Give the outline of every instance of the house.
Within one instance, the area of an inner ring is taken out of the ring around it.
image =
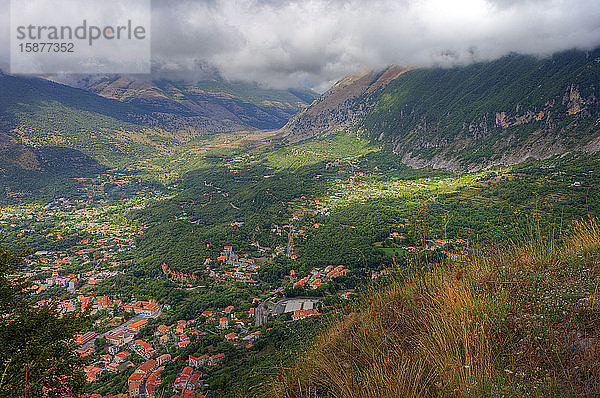
[[[180,334],[184,332],[185,330],[185,325],[179,324],[174,328],[174,333],[176,334]]]
[[[163,365],[171,361],[171,355],[169,354],[164,354],[155,359],[157,360],[158,367],[159,366]]]
[[[146,395],[148,398],[152,398],[156,397],[155,390],[156,390],[156,386],[160,384],[159,376],[161,371],[165,368],[160,366],[157,370],[150,374],[148,378],[145,383],[145,391]]]
[[[130,352],[124,351],[117,354],[116,354],[114,359],[115,363],[120,363],[124,361],[132,354],[128,353]]]
[[[315,289],[321,285],[322,285],[322,280],[319,278],[316,279],[310,283],[310,286],[314,289]]]
[[[193,370],[191,367],[188,366],[184,368],[180,374],[176,379],[173,386],[174,389],[183,389],[186,385],[191,374]]]
[[[309,277],[305,277],[294,283],[293,287],[302,286],[306,285],[305,284],[309,279]]]
[[[164,335],[168,333],[169,329],[166,325],[162,324],[157,327],[157,331],[158,335]]]
[[[214,366],[216,365],[224,359],[225,355],[224,353],[219,353],[210,357],[208,364],[210,366]]]
[[[88,381],[93,381],[97,380],[98,377],[102,372],[104,370],[91,365],[88,366],[86,366],[84,370],[86,374],[86,377]]]
[[[250,308],[249,311],[248,315],[250,318],[254,317],[255,313],[255,308]]]
[[[139,388],[141,383],[145,377],[145,374],[141,373],[139,373],[133,372],[128,379],[128,392],[129,392],[128,396],[131,398],[136,397],[139,395],[140,390]]]
[[[197,357],[190,355],[189,354],[188,365],[194,367],[198,367],[206,365],[209,362],[210,358],[208,355],[204,355]]]
[[[139,373],[143,375],[147,375],[152,371],[157,368],[158,364],[156,360],[152,359],[146,361],[135,370],[134,373]]]
[[[124,305],[123,307],[125,311],[130,312],[146,317],[151,317],[155,315],[160,309],[158,304],[155,299],[148,301],[138,301]]]
[[[124,343],[127,344],[133,341],[133,339],[134,335],[130,333],[126,332],[124,334]]]
[[[257,340],[260,334],[260,331],[256,331],[256,332],[250,334],[242,338],[242,340],[247,342],[251,343]]]
[[[320,315],[318,311],[315,309],[308,309],[304,310],[297,310],[293,312],[292,319],[294,321],[301,319],[303,319],[310,316],[316,315]]]
[[[95,305],[98,310],[100,310],[108,308],[109,304],[108,297],[106,296],[101,296],[103,297],[99,297],[96,299],[96,303]]]
[[[81,304],[81,309],[83,310],[89,305],[92,303],[92,297],[80,296],[78,296],[78,300]]]
[[[75,340],[75,344],[81,345],[84,344],[89,341],[96,336],[96,333],[91,331],[89,331],[84,334],[80,336]]]
[[[202,383],[202,380],[200,379],[201,373],[197,372],[193,372],[195,373],[192,373],[188,381],[186,390],[193,390],[197,387]]]
[[[104,354],[106,355],[102,355],[99,360],[101,363],[106,364],[110,363],[112,360],[112,356],[109,354]]]
[[[226,307],[223,311],[224,313],[229,314],[234,310],[234,306],[230,306]]]
[[[159,337],[159,343],[162,344],[166,344],[169,340],[169,336],[167,335],[163,335]]]
[[[149,322],[145,319],[141,319],[141,320],[128,324],[126,327],[127,330],[132,333],[136,334]]]
[[[117,363],[113,362],[106,366],[106,370],[112,373],[117,373],[119,365]]]
[[[146,380],[145,385],[145,392],[146,396],[150,398],[154,398],[156,396],[155,392],[157,384],[159,383],[158,378],[156,375],[153,374]]]
[[[185,334],[181,334],[178,341],[177,346],[180,348],[190,344],[190,340],[188,336]]]
[[[151,344],[143,340],[139,339],[135,341],[135,346],[139,351],[148,356],[152,355],[155,351]]]
[[[109,354],[114,355],[119,352],[120,348],[121,347],[114,345],[112,345],[108,347],[108,350]]]
[[[125,340],[125,335],[123,332],[119,332],[115,334],[106,334],[105,337],[108,343],[117,346],[123,345],[125,343],[124,338]]]
[[[228,326],[228,322],[229,322],[228,318],[224,317],[221,317],[219,321],[219,328],[227,328]]]
[[[234,333],[230,333],[225,336],[226,339],[230,341],[233,341],[237,339],[237,335]]]

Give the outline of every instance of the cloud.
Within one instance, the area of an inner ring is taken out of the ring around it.
[[[313,87],[321,90],[340,78],[361,68],[393,64],[417,66],[452,65],[497,58],[511,52],[544,55],[570,48],[589,49],[600,45],[600,3],[596,0],[372,0],[299,0],[293,1],[271,0],[230,0],[224,1],[154,0],[152,19],[152,49],[153,63],[163,76],[171,73],[188,78],[200,77],[213,67],[227,79],[254,81],[270,87]]]

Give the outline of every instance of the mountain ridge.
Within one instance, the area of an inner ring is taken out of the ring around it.
[[[76,87],[37,77],[26,77],[1,74],[0,79],[0,132],[27,146],[34,147],[58,146],[71,148],[82,151],[106,164],[114,164],[124,159],[145,156],[162,147],[176,145],[195,139],[222,132],[250,131],[282,127],[291,116],[307,104],[305,100],[311,98],[311,91],[299,91],[295,94],[288,91],[261,89],[257,86],[224,82],[199,82],[192,84],[171,82],[164,80],[158,82],[137,80],[118,76],[98,78]]]
[[[357,74],[345,76],[309,106],[290,119],[281,131],[287,138],[289,142],[294,143],[310,138],[324,132],[352,126],[369,111],[372,104],[368,103],[361,104],[356,100],[361,96],[372,93],[388,84],[403,73],[411,69],[393,65],[377,71],[369,70]]]
[[[416,68],[404,71],[387,83],[368,90],[362,86],[341,100],[330,92],[343,85],[344,79],[318,100],[319,112],[311,114],[312,105],[292,119],[280,130],[291,144],[328,131],[352,128],[361,131],[372,139],[389,145],[405,164],[419,168],[425,167],[444,168],[460,171],[485,169],[497,165],[509,165],[519,163],[529,158],[542,159],[576,150],[590,152],[600,151],[600,104],[598,100],[600,83],[600,49],[587,52],[574,50],[556,54],[548,58],[538,58],[514,54],[497,60],[450,68]]]

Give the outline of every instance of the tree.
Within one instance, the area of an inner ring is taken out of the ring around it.
[[[4,397],[57,397],[64,394],[74,396],[83,391],[85,384],[82,361],[73,351],[73,335],[82,329],[86,317],[71,313],[59,318],[55,309],[51,306],[34,307],[26,290],[29,284],[25,279],[12,277],[22,271],[24,250],[14,251],[0,246],[0,395]]]
[[[98,338],[94,341],[94,345],[97,352],[98,352],[102,351],[107,343],[107,339],[105,338]]]

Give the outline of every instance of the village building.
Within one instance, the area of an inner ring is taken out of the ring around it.
[[[295,321],[301,319],[303,319],[307,317],[316,315],[320,315],[319,312],[315,309],[307,309],[305,310],[297,310],[293,312],[292,316],[292,320]]]
[[[209,362],[210,358],[208,355],[204,355],[197,357],[190,355],[189,356],[188,362],[189,366],[195,367],[195,368],[206,365]]]
[[[126,330],[127,330],[132,333],[136,334],[149,322],[145,319],[141,319],[141,320],[131,323],[126,326]]]
[[[128,353],[130,352],[124,351],[115,355],[114,359],[115,363],[120,363],[124,361],[132,354]]]
[[[219,321],[219,328],[227,328],[228,326],[228,322],[229,322],[228,318],[224,317],[221,317]]]
[[[151,344],[143,340],[139,339],[135,341],[135,346],[142,354],[147,356],[151,356],[155,351]]]

